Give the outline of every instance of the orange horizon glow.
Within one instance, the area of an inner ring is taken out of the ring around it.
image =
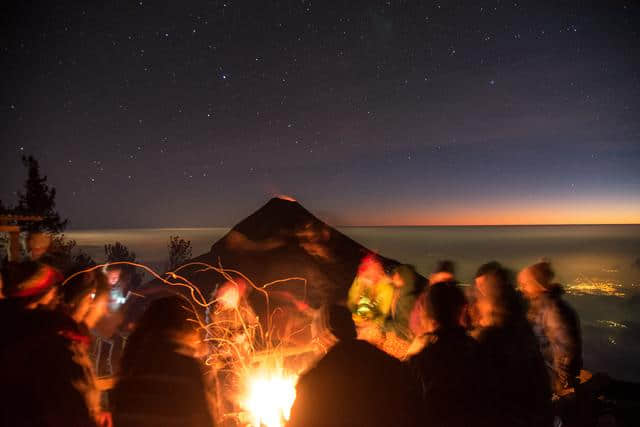
[[[341,224],[336,227],[445,227],[449,226],[454,227],[472,227],[495,226],[561,226],[584,225],[591,225],[595,226],[604,225],[640,225],[640,220],[633,222],[488,222],[448,222],[444,221],[420,222],[411,222],[401,223],[397,222],[391,223],[372,223],[350,224]]]
[[[452,206],[448,209],[442,206],[428,207],[414,207],[405,211],[390,209],[382,214],[379,210],[365,220],[349,220],[344,223],[357,224],[363,226],[499,226],[522,225],[640,225],[640,206],[635,206],[631,203],[623,206],[610,204],[594,209],[592,202],[583,204],[550,202],[543,205],[531,204],[518,208],[490,205],[474,207],[472,202],[469,206]]]

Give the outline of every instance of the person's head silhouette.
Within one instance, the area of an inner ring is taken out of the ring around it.
[[[346,307],[338,305],[332,305],[328,307],[329,329],[336,338],[340,340],[352,340],[357,338],[357,333],[354,321],[353,322],[352,314]]]

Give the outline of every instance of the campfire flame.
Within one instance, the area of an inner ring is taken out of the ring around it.
[[[297,380],[297,376],[293,375],[287,375],[282,372],[273,371],[255,375],[249,378],[247,394],[241,405],[250,413],[251,423],[252,427],[279,427],[284,426],[290,415],[290,411],[296,396],[296,391],[295,387]]]

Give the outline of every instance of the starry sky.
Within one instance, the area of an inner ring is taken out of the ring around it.
[[[289,194],[322,218],[335,225],[640,223],[640,5],[631,1],[571,1],[243,0],[153,2],[147,1],[24,1],[2,6],[0,129],[0,199],[11,204],[26,175],[19,156],[33,154],[57,191],[58,208],[74,228],[190,226],[231,226],[276,194]]]

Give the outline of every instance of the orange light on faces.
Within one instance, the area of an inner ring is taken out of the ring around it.
[[[241,280],[237,280],[235,283],[230,281],[225,282],[219,289],[217,293],[217,300],[224,309],[237,309],[240,301],[241,297],[243,297],[246,291],[246,284]]]
[[[378,260],[375,255],[371,254],[363,258],[359,266],[357,276],[362,279],[370,283],[375,283],[382,278],[385,274],[383,268],[381,264]]]

